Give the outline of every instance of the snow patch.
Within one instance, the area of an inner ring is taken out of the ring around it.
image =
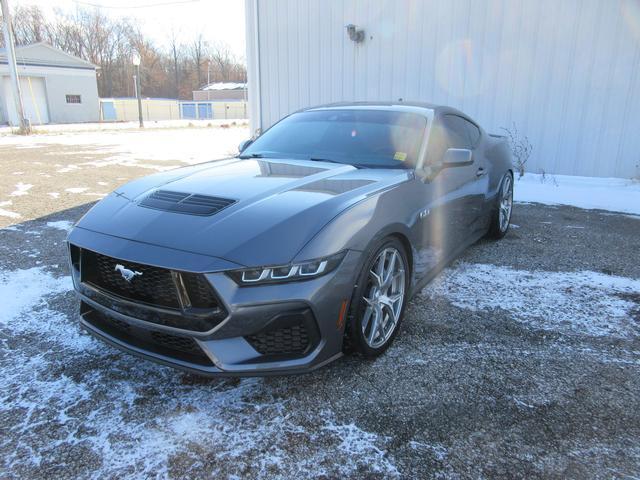
[[[349,457],[356,458],[364,465],[369,465],[375,472],[393,476],[400,476],[399,472],[393,464],[387,461],[374,461],[380,458],[385,459],[385,452],[377,447],[376,444],[382,442],[390,442],[389,438],[381,438],[376,435],[362,430],[354,424],[335,424],[331,419],[332,416],[324,413],[326,423],[322,430],[328,431],[336,435],[342,442],[337,446],[341,450]],[[345,471],[344,474],[348,475],[349,471]]]
[[[82,193],[88,190],[90,190],[86,187],[74,187],[70,188],[66,188],[65,191],[71,193],[75,193],[77,194]]]
[[[46,226],[52,228],[68,232],[73,228],[74,223],[70,221],[62,220],[63,221],[47,222]]]
[[[0,203],[0,216],[2,216],[15,219],[20,218],[21,218],[21,215],[15,212],[10,211],[2,208],[1,207],[5,206],[9,206],[12,205],[12,201],[4,201]]]
[[[94,126],[83,131],[72,126],[46,126],[59,128],[61,132],[28,136],[0,135],[0,145],[10,145],[16,147],[23,145],[59,145],[76,147],[77,153],[88,153],[91,159],[100,154],[100,159],[72,165],[55,164],[59,172],[68,172],[88,167],[133,166],[162,171],[179,165],[205,162],[235,155],[239,143],[250,136],[246,123],[237,120],[237,125],[229,128],[176,128],[176,126],[187,126],[190,122],[180,122],[171,123],[165,122],[161,124],[171,127],[159,129],[151,128],[140,131],[136,125],[134,130],[124,124]],[[203,127],[207,125],[231,124],[233,119],[225,122],[213,121],[202,123]],[[163,165],[162,162],[173,162],[172,165]]]
[[[447,269],[420,293],[430,298],[442,295],[457,307],[473,310],[506,310],[518,321],[538,328],[572,334],[581,334],[593,336],[607,336],[626,337],[640,334],[640,326],[632,317],[632,311],[638,307],[631,297],[640,293],[640,280],[589,271],[561,272],[516,270],[508,267],[483,264],[458,263],[456,267]]]
[[[514,201],[527,203],[532,202],[550,205],[568,205],[586,209],[598,209],[640,215],[640,182],[616,178],[602,178],[558,175],[546,176],[530,173],[526,173],[523,178],[517,179],[514,190]]]
[[[19,183],[15,185],[15,189],[11,194],[10,192],[10,196],[20,196],[27,195],[29,190],[34,187],[33,186],[32,184],[28,184],[21,182],[19,182]]]
[[[42,303],[45,296],[69,291],[72,287],[70,277],[55,278],[40,267],[35,267],[30,269],[11,271],[0,271],[0,299],[2,299],[2,307],[0,311],[0,324],[7,324],[13,321],[17,322],[17,318],[21,313],[31,310],[34,306]]]

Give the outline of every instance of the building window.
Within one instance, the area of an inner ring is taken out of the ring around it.
[[[66,103],[73,104],[80,104],[81,102],[81,95],[66,94]]]

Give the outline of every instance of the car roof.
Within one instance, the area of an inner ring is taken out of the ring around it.
[[[424,111],[422,112],[430,111],[438,114],[443,113],[452,113],[467,117],[464,113],[457,110],[451,107],[426,102],[410,101],[403,101],[372,101],[350,102],[340,102],[332,103],[305,108],[298,111],[308,111],[334,109],[349,109],[360,108],[399,111]]]

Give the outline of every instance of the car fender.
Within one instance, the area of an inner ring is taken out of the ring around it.
[[[410,179],[383,191],[377,192],[344,210],[324,226],[295,256],[295,261],[299,261],[323,257],[343,250],[366,251],[381,238],[395,234],[406,238],[412,246],[415,240],[415,234],[411,227],[415,222],[415,215],[405,206],[406,194],[406,188],[410,182],[416,180]],[[407,252],[411,257],[415,252]]]

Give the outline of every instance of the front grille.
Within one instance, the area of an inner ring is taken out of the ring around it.
[[[299,324],[262,332],[245,337],[252,347],[261,354],[266,355],[291,354],[300,354],[304,353],[309,345],[309,336],[306,328],[304,324]]]
[[[72,258],[78,258],[71,264],[80,280],[79,291],[88,298],[118,313],[153,323],[193,331],[203,332],[210,330],[220,323],[228,315],[209,282],[203,274],[174,271],[158,267],[122,260],[77,247],[72,245],[70,249]],[[122,268],[131,272],[124,272],[132,276],[128,282],[123,276]]]
[[[203,275],[188,273],[182,273],[182,278],[186,289],[188,293],[190,302],[193,307],[200,308],[209,308],[215,305],[216,307],[219,303],[209,283]]]
[[[83,249],[81,256],[81,269],[82,281],[107,292],[134,301],[177,310],[181,307],[178,292],[171,270],[118,259]],[[174,272],[182,277],[188,298],[183,301],[194,307],[204,309],[219,309],[220,304],[211,286],[204,275],[184,272]],[[129,282],[123,277],[122,268],[133,271],[134,275]]]
[[[176,309],[180,306],[176,288],[170,270],[117,259],[86,250],[82,250],[81,261],[82,281],[115,295],[138,302]],[[120,270],[115,269],[119,266],[135,272],[130,282],[125,280]]]
[[[184,193],[165,190],[155,190],[143,199],[138,205],[149,208],[177,213],[206,216],[212,215],[233,204],[235,200],[205,195]]]

